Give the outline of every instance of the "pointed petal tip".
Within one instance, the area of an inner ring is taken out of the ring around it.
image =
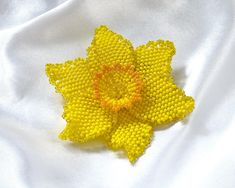
[[[109,27],[105,25],[101,25],[95,28],[95,33],[94,31],[95,35],[96,35],[101,32],[108,32],[109,31],[114,32],[108,28]]]

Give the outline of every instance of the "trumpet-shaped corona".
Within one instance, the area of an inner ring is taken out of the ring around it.
[[[95,74],[93,83],[94,89],[95,98],[100,101],[102,107],[106,107],[112,110],[117,112],[123,108],[131,108],[134,103],[139,101],[141,98],[142,80],[141,82],[140,75],[134,69],[134,65],[126,65],[114,64],[111,66],[103,66],[102,70],[99,71]]]

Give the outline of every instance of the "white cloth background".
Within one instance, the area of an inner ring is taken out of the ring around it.
[[[228,0],[128,0],[94,0],[60,1],[0,0],[0,188],[142,188],[146,187],[151,188],[235,188],[235,54],[234,0]],[[65,122],[61,117],[63,110],[61,97],[49,83],[44,71],[46,63],[60,62],[86,55],[86,49],[89,45],[93,36],[94,28],[101,24],[108,25],[112,30],[123,35],[132,41],[135,47],[150,40],[163,39],[169,39],[175,43],[177,52],[173,59],[174,76],[177,83],[183,87],[188,95],[192,95],[196,101],[196,108],[187,120],[177,123],[169,129],[162,131],[155,131],[154,138],[151,145],[133,167],[126,158],[122,158],[101,146],[94,146],[95,150],[85,146],[79,146],[61,141],[57,138],[57,134],[64,128]]]

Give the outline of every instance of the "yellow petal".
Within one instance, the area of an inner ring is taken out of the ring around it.
[[[75,96],[80,95],[87,95],[87,94],[91,95],[92,83],[91,77],[86,61],[82,59],[76,59],[74,60],[64,62],[66,63],[60,64],[47,64],[46,67],[46,73],[49,78],[51,84],[55,85],[56,89],[56,91],[62,94],[66,100]]]
[[[148,44],[141,46],[136,49],[137,59],[137,63],[136,68],[142,76],[144,87],[142,94],[142,101],[133,106],[133,107],[130,111],[132,114],[141,119],[153,123],[159,127],[163,127],[167,124],[179,120],[183,119],[186,115],[192,111],[194,107],[194,101],[192,97],[186,96],[183,90],[175,85],[172,77],[170,73],[171,69],[170,64],[172,56],[175,52],[174,46],[172,42],[166,41],[158,41],[154,42],[149,42]]]
[[[66,121],[67,121],[67,125],[64,131],[60,134],[60,138],[66,140],[68,140],[76,142],[85,142],[89,140],[94,139],[110,131],[111,127],[115,123],[116,119],[115,118],[115,114],[113,114],[106,110],[101,108],[99,104],[95,101],[86,97],[77,96],[77,97],[67,103],[64,108],[64,112],[63,116]]]
[[[135,57],[133,48],[131,42],[125,39],[120,35],[117,34],[110,30],[105,26],[101,26],[97,28],[96,27],[95,35],[91,45],[87,50],[88,54],[88,60],[92,69],[99,70],[100,66],[106,64],[106,65],[119,64],[134,64],[135,62]]]
[[[135,53],[136,51],[137,61],[136,70],[142,73],[143,78],[147,79],[152,77],[156,75],[163,77],[170,77],[171,67],[170,65],[172,57],[175,53],[175,48],[173,43],[169,41],[158,40],[156,41],[151,41],[144,45],[142,45],[136,48]]]
[[[153,123],[159,127],[163,126],[166,124],[174,122],[183,119],[188,113],[192,112],[194,106],[194,102],[193,98],[185,95],[184,91],[176,86],[170,79],[156,77],[152,80],[154,84],[150,87],[145,87],[143,92],[142,101],[133,106],[134,107],[130,110],[132,114],[139,118]]]
[[[145,124],[147,123],[142,123],[132,116],[131,116],[127,113],[123,113],[121,114],[123,115],[119,116],[118,121],[114,128],[106,139],[108,140],[108,146],[115,150],[123,150],[126,152],[130,162],[134,163],[145,151],[145,150],[150,143],[152,137],[153,131],[151,125]]]

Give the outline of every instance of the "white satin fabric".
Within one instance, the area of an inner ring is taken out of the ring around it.
[[[235,49],[234,4],[233,0],[135,0],[97,0],[53,1],[39,0],[35,1],[25,0],[18,1],[12,0],[0,0],[0,188],[146,188],[235,188],[235,61]],[[49,83],[44,71],[46,63],[61,62],[78,57],[85,57],[86,49],[89,45],[93,36],[94,28],[102,24],[107,25],[116,32],[122,34],[133,42],[135,47],[150,40],[167,39],[175,43],[177,52],[173,59],[173,74],[177,83],[185,89],[187,94],[195,98],[196,106],[194,111],[187,120],[177,123],[169,129],[155,132],[152,144],[134,166],[130,164],[128,160],[97,144],[81,146],[61,141],[57,138],[57,134],[64,128],[65,122],[61,116],[63,110],[61,97]]]

